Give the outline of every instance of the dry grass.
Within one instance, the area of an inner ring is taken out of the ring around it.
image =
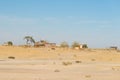
[[[113,50],[99,49],[95,49],[79,50],[69,49],[55,48],[55,50],[51,50],[51,48],[32,48],[34,47],[26,48],[22,47],[8,46],[0,46],[0,59],[8,59],[8,56],[10,60],[11,59],[12,59],[14,58],[10,58],[11,57],[15,57],[15,59],[34,59],[34,60],[38,59],[36,60],[41,59],[48,59],[53,60],[51,59],[55,60],[53,59],[66,60],[76,60],[81,61],[79,60],[86,61],[97,61],[95,60],[102,62],[102,61],[105,62],[119,62],[120,60],[120,52],[118,51]]]
[[[15,57],[13,56],[9,56],[8,59],[15,59]]]
[[[91,78],[91,75],[85,75],[86,78]]]
[[[57,69],[55,70],[53,71],[55,72],[59,72],[61,71]]]
[[[63,62],[61,63],[65,66],[72,65],[72,62]]]
[[[82,63],[82,61],[75,61],[75,63]]]

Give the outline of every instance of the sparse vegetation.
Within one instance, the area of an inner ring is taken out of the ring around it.
[[[73,42],[72,46],[73,47],[71,48],[80,47],[80,44],[77,42]]]
[[[13,42],[11,41],[9,41],[7,42],[8,46],[13,46]]]
[[[70,45],[66,42],[62,42],[60,45],[61,48],[68,48],[69,46]]]
[[[74,61],[77,63],[82,63],[82,61]]]
[[[91,61],[95,61],[95,59],[91,59]]]
[[[82,47],[84,48],[88,48],[87,44],[83,44]]]
[[[50,48],[53,50],[55,50],[55,48]]]
[[[53,72],[59,72],[61,71],[57,69]]]
[[[71,65],[72,65],[72,62],[63,62],[62,64],[66,66]]]
[[[8,59],[15,59],[15,57],[13,56],[9,56]]]
[[[91,78],[91,75],[85,75],[86,78]]]

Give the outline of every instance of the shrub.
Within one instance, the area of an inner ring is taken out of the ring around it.
[[[77,63],[82,63],[82,61],[74,61]]]
[[[59,72],[61,71],[57,69],[55,70],[53,71],[55,72]]]
[[[64,48],[68,48],[69,46],[67,42],[62,42],[60,45],[60,47]]]
[[[13,42],[11,41],[9,41],[7,42],[8,46],[12,46],[13,44]]]
[[[87,44],[83,44],[83,48],[88,48]]]
[[[80,44],[77,42],[73,42],[72,46],[73,47],[71,48],[80,47]]]
[[[10,59],[15,59],[15,57],[11,56],[7,57]]]
[[[55,48],[50,48],[53,50],[55,50]]]
[[[72,62],[63,62],[62,64],[65,66],[72,65]]]

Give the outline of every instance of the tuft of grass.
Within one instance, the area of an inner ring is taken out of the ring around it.
[[[91,78],[91,75],[85,75],[86,78]]]
[[[61,71],[57,69],[55,70],[53,71],[55,72],[59,72]]]
[[[95,59],[91,59],[91,61],[97,61]]]
[[[75,63],[82,63],[82,61],[75,61]]]
[[[55,48],[51,48],[51,50],[57,50]]]
[[[76,58],[77,56],[78,55],[74,55],[72,56]]]
[[[9,56],[8,59],[15,59],[15,57],[13,56]]]
[[[61,63],[65,66],[72,65],[72,62],[63,62]]]

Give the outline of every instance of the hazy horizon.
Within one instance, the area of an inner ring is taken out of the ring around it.
[[[120,38],[120,30],[120,10],[119,12],[120,4],[119,6],[120,1],[118,0],[68,0],[1,0],[0,3],[0,44],[2,44],[5,42],[9,41],[13,41],[14,44],[24,44],[26,40],[23,40],[24,36],[33,36],[33,38],[37,41],[41,40],[39,39],[44,39],[50,41],[48,42],[53,42],[60,43],[64,41],[71,43],[75,41],[88,44],[89,47],[94,48],[105,48],[111,46],[116,46],[120,47]]]

